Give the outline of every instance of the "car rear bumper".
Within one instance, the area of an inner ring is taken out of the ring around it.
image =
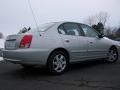
[[[48,50],[38,49],[20,49],[18,50],[3,50],[3,57],[6,62],[9,62],[17,64],[24,64],[39,65],[46,65],[47,59],[49,54]]]

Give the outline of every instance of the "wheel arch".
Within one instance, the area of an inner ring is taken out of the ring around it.
[[[68,58],[68,62],[70,59],[70,55],[68,51],[69,50],[67,50],[64,48],[60,48],[62,47],[58,48],[57,48],[51,51],[51,52],[48,56],[46,66],[48,64],[48,60],[50,56],[51,56],[53,52],[57,51],[61,51],[65,52]]]
[[[113,46],[110,46],[109,50],[113,48],[115,48],[117,51],[117,47],[115,45],[111,45]]]
[[[114,45],[110,46],[109,50],[108,50],[109,53],[110,49],[115,48],[118,54],[118,49],[117,46]],[[119,55],[119,54],[118,55]]]

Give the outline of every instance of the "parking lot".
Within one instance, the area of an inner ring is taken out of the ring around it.
[[[120,90],[120,61],[114,64],[109,64],[103,61],[95,61],[87,62],[71,65],[69,71],[62,75],[57,76],[53,76],[47,73],[46,69],[44,68],[39,68],[27,70],[24,70],[20,65],[16,65],[8,63],[1,61],[0,64],[0,90]]]

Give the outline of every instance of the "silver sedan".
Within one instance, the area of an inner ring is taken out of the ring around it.
[[[4,46],[4,39],[0,39],[0,59],[2,57],[2,53]]]
[[[39,28],[35,28],[23,33],[18,34],[14,35],[10,35],[6,38],[5,45],[5,49],[3,52],[3,56],[5,61],[10,62],[15,64],[19,64],[23,66],[25,68],[29,68],[36,65],[42,65],[47,67],[48,71],[54,74],[59,74],[64,73],[67,69],[70,63],[72,63],[82,61],[95,59],[102,58],[101,61],[104,57],[108,62],[112,63],[117,61],[118,60],[118,56],[120,45],[116,42],[107,38],[100,34],[91,27],[87,25],[79,23],[73,22],[55,22],[53,23],[49,23],[39,26]]]

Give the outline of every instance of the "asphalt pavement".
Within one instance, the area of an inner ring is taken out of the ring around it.
[[[32,69],[27,70],[23,69],[20,65],[15,65],[10,63],[6,63],[3,61],[0,62],[0,90],[120,90],[120,59],[119,61],[115,63],[109,64],[103,61],[95,61],[87,62],[71,65],[69,71],[65,73],[62,75],[57,76],[53,76],[48,73],[45,68],[39,67]]]

